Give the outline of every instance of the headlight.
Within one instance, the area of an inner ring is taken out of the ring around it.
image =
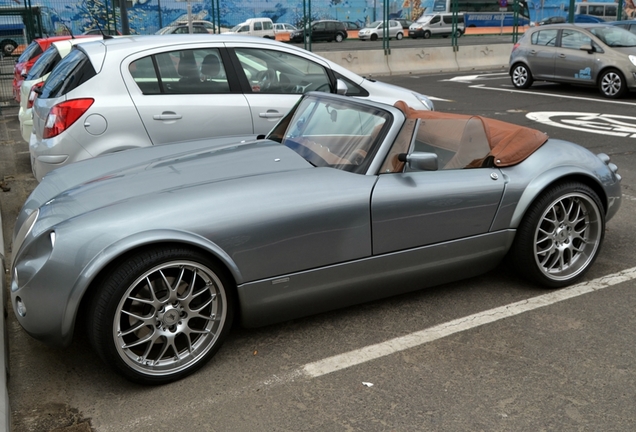
[[[31,213],[27,219],[23,223],[13,240],[12,253],[12,261],[14,261],[17,254],[18,254],[21,247],[24,241],[28,235],[31,231],[36,222],[39,215],[39,208]]]
[[[632,64],[636,66],[636,55],[629,55],[628,57]]]
[[[425,107],[431,111],[434,111],[434,105],[432,101],[428,97],[418,93],[413,92],[413,94]]]

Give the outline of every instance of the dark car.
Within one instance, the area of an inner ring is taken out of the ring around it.
[[[333,20],[319,20],[321,21],[316,21],[311,24],[311,41],[332,41],[341,42],[347,38],[348,34],[344,22]],[[303,30],[301,29],[291,34],[290,39],[293,42],[303,42]]]
[[[632,33],[636,34],[636,20],[626,20],[622,21],[618,21],[610,22],[606,23],[609,24],[622,28],[631,32]]]
[[[408,29],[409,27],[413,22],[413,21],[406,19],[399,18],[394,20],[397,21],[401,24],[403,29]]]

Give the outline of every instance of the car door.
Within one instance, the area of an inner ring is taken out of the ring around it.
[[[581,47],[586,46],[591,47],[593,43],[592,39],[586,34],[580,31],[573,29],[563,29],[561,35],[560,46],[557,50],[557,54],[555,58],[555,77],[560,81],[585,84],[593,84],[596,80],[598,72],[598,53],[581,50]]]
[[[312,25],[312,34],[311,36],[313,41],[319,41],[326,40],[327,33],[326,22],[317,22]]]
[[[430,120],[416,122],[414,137],[405,139],[397,138],[394,147],[404,144],[406,150],[410,145],[411,152],[437,153],[439,171],[411,171],[400,168],[389,170],[382,168],[371,199],[372,241],[374,255],[389,253],[483,234],[489,231],[500,203],[505,184],[504,176],[497,167],[473,167],[476,161],[486,157],[490,149],[483,124],[477,119],[470,119],[464,124]]]
[[[532,74],[536,78],[543,78],[548,79],[554,77],[555,60],[557,52],[556,44],[559,30],[555,29],[545,29],[532,33],[530,40],[530,45],[526,46],[526,58]]]
[[[318,91],[331,92],[333,84],[328,73],[327,65],[279,49],[257,48],[237,43],[232,48],[234,64],[238,74],[251,112],[255,134],[263,134],[269,132],[272,128],[294,105],[303,93],[310,91]]]
[[[173,47],[129,58],[122,65],[122,73],[131,97],[153,144],[163,144],[186,140],[218,136],[253,134],[254,130],[249,106],[233,73],[228,74],[226,66],[227,60],[219,48],[207,46],[194,49],[177,49]],[[212,58],[216,59],[217,70],[213,74],[203,75],[201,69],[206,59],[208,63]]]
[[[441,15],[436,15],[431,19],[429,23],[429,27],[431,31],[432,34],[437,35],[441,34],[442,30],[442,22]]]

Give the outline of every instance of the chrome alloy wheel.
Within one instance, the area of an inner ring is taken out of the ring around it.
[[[527,68],[523,66],[517,66],[513,71],[512,79],[513,83],[516,87],[522,88],[527,85],[528,79],[529,77]]]
[[[600,87],[603,94],[609,97],[614,97],[622,93],[623,89],[623,82],[622,78],[618,73],[614,72],[605,73],[601,79]]]
[[[550,279],[558,281],[573,278],[587,268],[590,261],[594,259],[602,237],[602,218],[599,208],[595,202],[585,194],[574,192],[559,197],[548,206],[542,215],[536,229],[534,239],[534,253],[536,262],[541,272]]]
[[[118,354],[130,368],[145,375],[160,376],[177,373],[191,367],[213,348],[222,332],[226,320],[227,302],[225,288],[214,272],[202,264],[190,261],[170,261],[152,268],[136,279],[125,292],[118,304],[113,322],[113,337]]]

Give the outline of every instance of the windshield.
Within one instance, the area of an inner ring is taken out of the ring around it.
[[[369,28],[377,28],[381,26],[382,26],[383,21],[375,21],[369,25]]]
[[[612,26],[600,27],[589,28],[589,31],[600,39],[606,44],[611,47],[636,47],[636,35],[624,29]]]
[[[364,173],[382,140],[383,133],[389,127],[391,116],[386,111],[345,101],[335,101],[330,98],[313,96],[302,99],[293,112],[272,131],[268,137],[279,142],[293,150],[313,165],[319,167],[330,167],[357,173]]]
[[[427,23],[432,19],[434,15],[425,15],[421,17],[416,21],[419,23]]]

